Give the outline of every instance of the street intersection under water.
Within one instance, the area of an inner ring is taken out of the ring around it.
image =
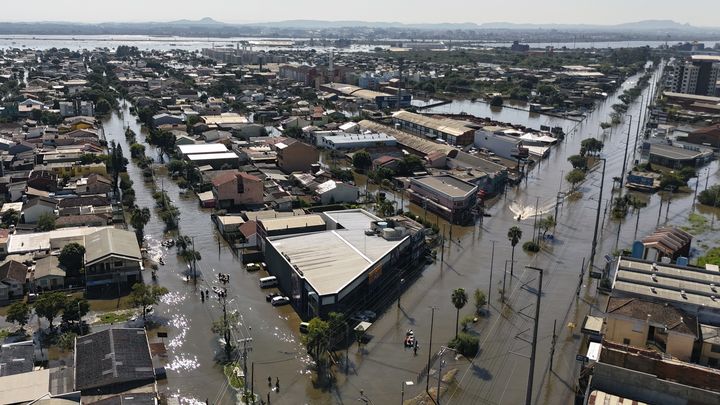
[[[183,197],[174,181],[162,175],[155,176],[158,189],[162,185],[180,212],[180,233],[195,238],[196,249],[202,253],[198,286],[185,280],[186,265],[173,249],[161,246],[166,225],[154,214],[145,231],[149,252],[155,259],[163,257],[165,264],[158,271],[158,283],[171,290],[156,309],[154,321],[167,331],[168,367],[167,390],[183,402],[236,403],[239,396],[228,386],[216,360],[222,352],[221,343],[211,331],[212,322],[223,315],[216,299],[201,302],[199,291],[218,286],[217,273],[229,273],[228,296],[229,308],[241,313],[241,324],[236,328],[234,339],[253,338],[248,345],[248,372],[255,362],[254,391],[274,404],[318,404],[355,403],[362,395],[373,404],[397,403],[404,387],[406,400],[417,396],[427,388],[424,370],[429,350],[436,354],[455,334],[455,310],[450,299],[452,289],[463,287],[472,296],[475,287],[490,293],[490,312],[470,328],[480,339],[480,354],[470,362],[446,356],[447,368],[457,368],[457,383],[448,385],[442,403],[473,404],[515,404],[524,402],[537,286],[537,273],[523,267],[529,265],[544,269],[533,397],[537,404],[571,404],[580,364],[574,359],[580,344],[579,327],[571,331],[567,323],[579,325],[593,307],[603,307],[593,281],[580,277],[582,263],[589,258],[598,198],[604,202],[612,197],[612,178],[621,175],[628,125],[622,124],[600,136],[599,124],[607,120],[622,89],[604,101],[581,123],[568,122],[564,128],[575,127],[548,157],[533,168],[526,181],[506,192],[487,210],[491,216],[475,227],[455,228],[443,254],[444,261],[428,265],[417,280],[407,288],[397,306],[391,304],[370,329],[371,340],[364,348],[350,347],[347,374],[343,363],[336,370],[336,382],[331,389],[317,388],[297,328],[299,320],[291,306],[271,307],[256,281],[262,274],[246,272],[235,254],[220,237],[210,219],[211,211],[200,208],[195,196]],[[572,169],[566,157],[578,153],[582,139],[597,135],[606,143],[602,155],[607,158],[604,195],[599,196],[600,170],[596,167],[579,188],[584,197],[574,201],[565,200],[559,208],[553,242],[548,242],[540,253],[528,255],[519,247],[532,237],[535,206],[542,215],[554,213],[558,191],[570,189],[562,174]],[[635,234],[635,215],[631,213],[622,223],[601,214],[601,227],[595,264],[604,262],[603,256],[631,244]],[[129,146],[124,137],[124,124],[137,132],[138,142],[145,143],[138,124],[125,106],[122,116],[115,114],[104,123],[106,138],[120,143],[129,159]],[[638,237],[653,231],[658,223],[665,224],[666,203],[660,212],[660,195],[645,195],[649,205],[641,210]],[[501,304],[499,294],[511,248],[506,236],[508,229],[515,224],[523,230],[523,238],[516,251],[513,277],[506,276],[507,304]],[[674,194],[667,216],[667,224],[685,224],[692,209],[693,194]],[[141,169],[132,162],[127,168],[136,190],[138,207],[155,207],[151,186],[143,182]],[[708,172],[710,185],[717,183],[717,161],[700,171],[700,178],[689,181],[692,190],[697,180],[703,189]],[[402,347],[406,330],[413,329],[421,346],[417,356]],[[548,371],[554,320],[558,336],[553,372]],[[696,237],[694,245],[715,243],[719,233],[710,231]],[[280,392],[269,392],[267,376],[280,379]],[[429,347],[431,306],[435,308],[433,346]],[[641,108],[639,99],[630,106],[629,114],[637,117]],[[638,121],[636,117],[630,129],[631,155]],[[437,386],[436,366],[431,367],[430,387]],[[492,282],[490,287],[492,241],[495,241]],[[624,82],[623,89],[634,86],[637,75]],[[461,312],[461,316],[472,313],[472,301]],[[408,206],[413,213],[425,215],[420,207]],[[147,154],[159,161],[153,148],[147,146]],[[449,226],[440,222],[442,232],[450,232]],[[578,298],[575,293],[580,282],[582,287]],[[403,387],[405,381],[413,381],[415,385]],[[708,218],[715,213],[702,211]]]

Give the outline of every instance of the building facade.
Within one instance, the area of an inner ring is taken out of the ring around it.
[[[473,220],[477,202],[478,186],[450,175],[442,175],[440,176],[428,176],[411,178],[408,192],[410,200],[417,205],[438,215],[455,224],[467,224]]]

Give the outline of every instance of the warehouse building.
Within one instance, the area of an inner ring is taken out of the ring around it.
[[[370,103],[374,103],[378,109],[391,108],[397,108],[398,98],[397,94],[392,94],[375,91],[352,85],[341,83],[331,83],[321,86],[321,89],[332,93],[347,97],[353,97]],[[411,105],[412,97],[410,94],[404,93],[400,95],[400,107],[408,107]]]
[[[415,269],[424,252],[424,232],[420,224],[403,217],[391,218],[383,220],[361,209],[326,212],[320,214],[327,225],[325,231],[270,237],[263,241],[263,250],[270,274],[277,277],[281,290],[291,298],[291,302],[302,318],[307,319],[317,316],[325,317],[331,312],[350,314],[362,309],[380,309],[384,300],[396,293],[401,279]]]
[[[476,129],[469,126],[464,122],[448,118],[436,118],[429,116],[413,113],[406,111],[399,111],[393,114],[393,122],[397,128],[407,132],[418,134],[437,141],[451,145],[467,146],[474,143]]]

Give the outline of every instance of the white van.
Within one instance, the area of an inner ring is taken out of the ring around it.
[[[270,277],[265,277],[260,279],[259,282],[259,286],[262,288],[268,288],[275,287],[278,285],[277,278],[274,276],[268,276]]]

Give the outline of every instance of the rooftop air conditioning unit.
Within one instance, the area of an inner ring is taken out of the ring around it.
[[[683,290],[681,290],[680,293],[683,299],[687,299],[687,296],[685,291]]]
[[[650,287],[650,289],[653,294],[657,294],[657,291],[655,287]]]

